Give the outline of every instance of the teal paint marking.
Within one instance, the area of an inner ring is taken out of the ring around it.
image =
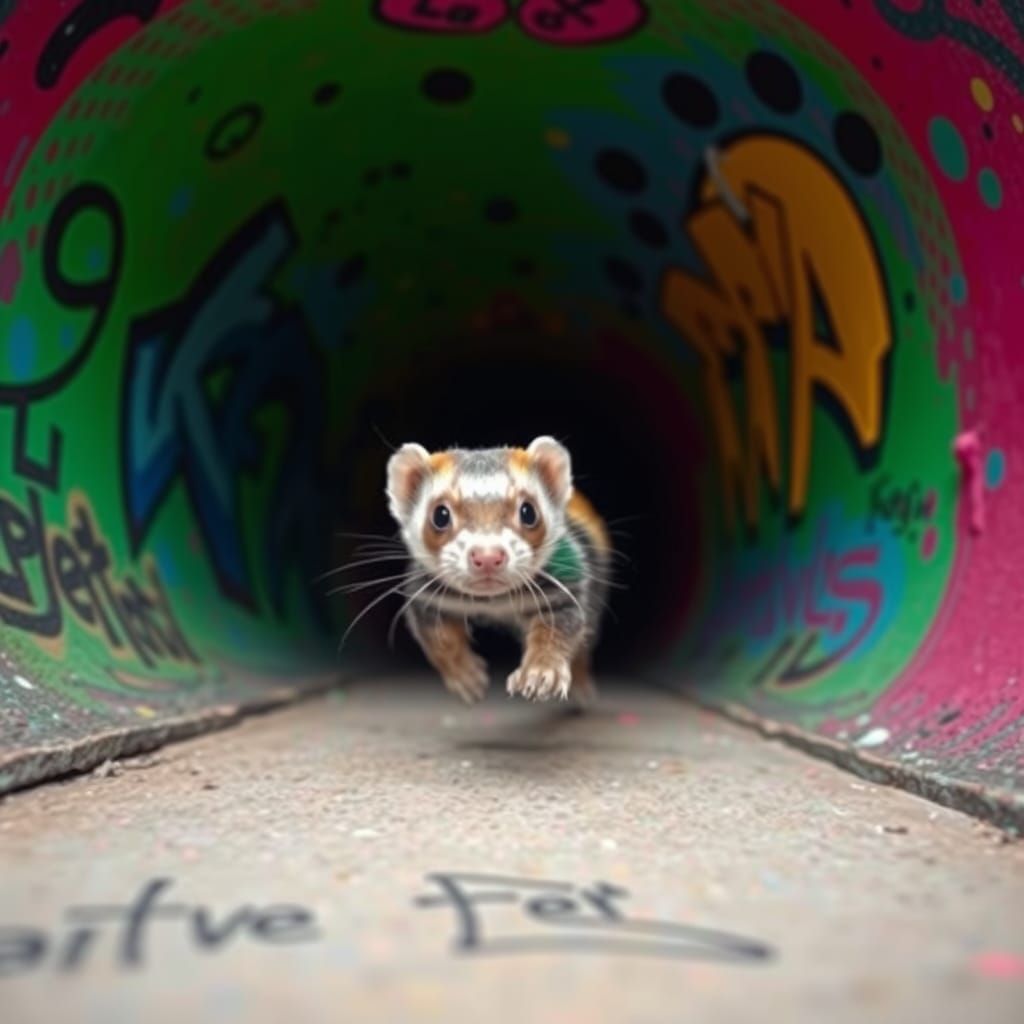
[[[583,567],[578,552],[568,539],[563,537],[559,542],[543,570],[563,584],[579,581],[583,576]]]

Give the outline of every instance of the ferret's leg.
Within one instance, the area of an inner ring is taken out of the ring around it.
[[[531,699],[545,700],[557,697],[564,700],[568,698],[572,680],[571,662],[584,640],[584,625],[582,617],[573,610],[549,616],[538,616],[527,623],[524,633],[524,649],[520,667],[508,677],[507,690],[510,695],[518,694]]]
[[[589,648],[585,645],[578,650],[571,663],[571,695],[580,705],[591,705],[597,700],[597,692],[591,670],[591,653]]]
[[[436,615],[432,610],[410,609],[406,616],[411,631],[431,665],[439,672],[446,687],[466,702],[472,703],[481,699],[485,694],[488,683],[487,663],[472,650],[465,622],[459,619]]]

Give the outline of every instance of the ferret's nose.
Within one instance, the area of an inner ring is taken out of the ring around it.
[[[473,546],[469,552],[469,560],[474,569],[483,573],[494,573],[501,569],[507,561],[507,552],[501,547],[491,547]]]

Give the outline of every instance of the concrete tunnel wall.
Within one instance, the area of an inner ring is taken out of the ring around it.
[[[1021,574],[1024,570],[1024,357],[1024,11],[1016,1],[764,0],[427,0],[123,0],[119,3],[5,1],[0,12],[0,790],[94,763],[292,696],[337,674],[336,637],[366,600],[332,605],[311,581],[340,556],[333,532],[387,530],[380,492],[388,441],[496,443],[556,432],[572,446],[581,485],[621,527],[630,589],[616,594],[602,657],[940,797],[956,794],[981,813],[1019,815],[1024,785]],[[342,668],[377,652],[392,609],[354,632]]]

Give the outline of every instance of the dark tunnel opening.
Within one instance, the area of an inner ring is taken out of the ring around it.
[[[556,435],[572,452],[575,484],[596,506],[611,529],[616,552],[615,587],[611,590],[596,656],[597,671],[636,671],[666,652],[690,611],[701,558],[700,504],[696,471],[704,447],[703,422],[690,418],[672,376],[680,371],[652,349],[618,334],[564,336],[555,343],[534,330],[518,328],[423,343],[411,358],[381,359],[369,383],[362,388],[346,449],[359,461],[348,469],[363,484],[339,494],[334,519],[338,533],[333,544],[332,565],[356,561],[365,538],[347,534],[394,536],[398,530],[387,512],[384,496],[385,465],[393,447],[412,440],[430,449],[524,445],[540,433]],[[388,632],[403,603],[396,595],[366,613],[347,641],[376,666],[398,669],[422,664],[422,657],[402,625]],[[343,625],[362,612],[388,585],[382,583],[336,599]],[[512,660],[517,647],[502,631],[478,631],[478,646],[486,656]],[[370,566],[327,578],[324,590],[398,571]]]

